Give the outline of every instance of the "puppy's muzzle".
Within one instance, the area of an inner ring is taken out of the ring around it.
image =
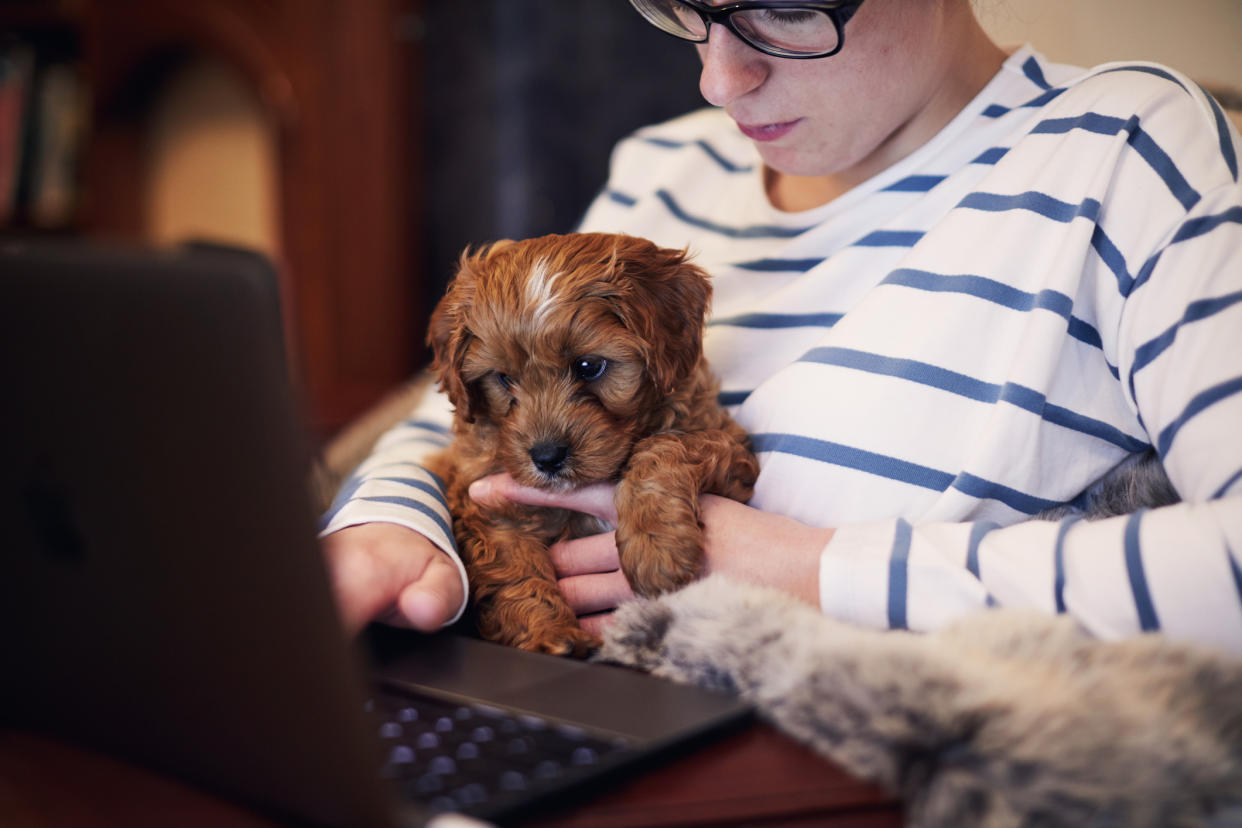
[[[566,443],[542,442],[530,447],[529,454],[534,465],[540,472],[549,475],[556,475],[561,471],[570,455],[570,448]]]

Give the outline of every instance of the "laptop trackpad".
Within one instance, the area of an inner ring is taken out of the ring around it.
[[[624,668],[531,653],[451,633],[427,635],[401,630],[372,628],[370,635],[378,679],[475,703],[508,706],[515,709],[633,738],[641,743],[654,743],[713,727],[744,716],[749,708],[735,698],[663,680]]]

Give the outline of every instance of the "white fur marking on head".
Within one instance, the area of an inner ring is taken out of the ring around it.
[[[554,287],[560,273],[549,273],[547,260],[542,259],[537,261],[529,272],[526,287],[527,308],[530,313],[535,324],[541,324],[555,301]]]

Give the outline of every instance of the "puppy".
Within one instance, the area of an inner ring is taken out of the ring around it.
[[[687,584],[701,571],[703,538],[697,501],[703,492],[746,501],[759,471],[745,434],[717,403],[718,384],[702,355],[701,341],[711,290],[704,272],[686,261],[686,252],[660,248],[643,239],[610,234],[574,234],[498,243],[462,257],[459,270],[433,314],[428,335],[438,381],[455,408],[453,444],[428,464],[444,481],[455,534],[469,577],[478,628],[483,637],[533,651],[585,656],[600,643],[582,628],[558,589],[547,548],[552,543],[605,530],[596,520],[566,510],[518,505],[482,506],[469,499],[467,487],[478,478],[504,471],[524,485],[564,491],[599,481],[616,481],[616,538],[622,570],[637,593],[650,597]]]

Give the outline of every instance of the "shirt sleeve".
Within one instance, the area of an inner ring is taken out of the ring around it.
[[[1204,194],[1141,266],[1126,298],[1117,336],[1121,358],[1118,381],[1122,383],[1183,503],[1102,520],[1034,521],[1003,527],[988,523],[915,524],[899,519],[842,527],[821,554],[820,593],[824,613],[869,626],[929,630],[969,611],[992,605],[1033,608],[1072,615],[1091,633],[1109,640],[1152,631],[1242,654],[1242,348],[1242,187],[1235,181]]]
[[[321,522],[321,537],[350,526],[377,522],[394,523],[417,531],[446,553],[456,566],[462,581],[464,595],[468,595],[467,576],[455,546],[450,515],[441,480],[422,466],[426,459],[450,444],[452,411],[446,396],[429,389],[410,415],[381,436],[372,452],[345,481]],[[458,621],[466,605],[465,599],[449,623]]]

